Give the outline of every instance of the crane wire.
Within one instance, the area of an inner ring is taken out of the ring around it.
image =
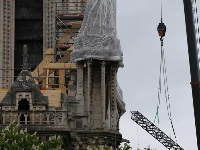
[[[161,77],[162,71],[162,55],[161,53],[160,67],[159,80],[158,94],[158,100],[156,114],[154,120],[154,124],[156,122],[156,118],[157,120],[158,126],[159,124],[159,111],[161,100],[160,101],[161,97],[161,93],[162,89],[161,83],[161,79],[162,75]]]
[[[162,76],[163,78],[163,82],[164,92],[167,108],[167,114],[170,121],[171,126],[173,133],[174,136],[176,141],[177,141],[176,135],[172,119],[171,110],[170,100],[169,91],[167,75],[167,71],[166,64],[164,48],[163,43],[163,37],[162,35],[160,39],[161,43],[161,53],[160,70],[159,79],[158,96],[158,100],[156,114],[154,119],[154,123],[155,123],[157,118],[158,124],[159,126],[159,110],[161,102],[162,86]],[[162,19],[162,0],[161,1],[161,24],[163,20]]]
[[[164,50],[163,46],[161,46],[161,50],[163,62],[163,72],[164,82],[165,96],[167,106],[168,118],[169,118],[172,129],[175,139],[176,139],[176,134],[174,128],[173,122],[172,119],[171,110],[170,99],[169,92],[168,83],[167,74],[166,63],[165,59]]]
[[[158,95],[158,100],[156,114],[154,120],[154,124],[156,122],[156,118],[157,120],[158,126],[159,124],[159,112],[160,104],[161,100],[160,102],[161,96],[162,87],[161,84],[161,79],[162,75],[161,77],[162,71],[162,59],[163,61],[162,56],[162,52],[161,55],[160,66],[159,81],[158,93],[157,97]],[[160,6],[161,10],[161,24],[162,22],[162,0],[161,1],[161,8]],[[161,42],[161,47],[163,44],[163,40],[161,36],[160,40]]]
[[[158,96],[158,100],[156,114],[154,119],[154,123],[156,122],[156,118],[158,122],[158,126],[160,121],[159,118],[159,110],[161,102],[162,86],[162,80],[163,82],[163,87],[167,108],[167,114],[170,121],[171,126],[173,133],[173,134],[176,140],[176,135],[172,119],[171,110],[170,98],[168,82],[167,73],[166,63],[164,50],[163,43],[163,39],[161,39],[161,53],[160,70],[159,79]]]
[[[163,11],[162,4],[162,0],[161,1],[161,22],[162,24],[162,19]]]
[[[139,135],[138,126],[137,127],[137,132],[138,144],[138,148],[137,146],[138,150],[140,146],[140,139]]]

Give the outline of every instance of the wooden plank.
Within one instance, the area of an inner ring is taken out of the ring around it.
[[[72,35],[80,29],[69,29],[65,34],[64,36],[60,38],[60,40],[56,43],[60,44],[67,43],[67,42]]]
[[[43,68],[47,65],[54,59],[54,55],[45,55],[44,59],[41,61],[41,62],[35,69],[32,73],[32,76],[37,76],[39,72],[40,75],[43,71]]]
[[[74,44],[66,51],[70,51],[70,52],[74,50]]]
[[[56,70],[65,69],[76,69],[76,64],[74,63],[50,63],[43,68],[45,69],[52,69]]]
[[[48,79],[49,75],[49,69],[47,69],[47,72],[46,77],[47,75],[46,82],[46,88],[48,88],[49,82],[49,77]]]
[[[65,85],[64,86],[65,82],[65,71],[63,70],[59,70],[59,88],[63,88]]]
[[[9,89],[0,89],[0,103],[6,95]]]
[[[70,57],[70,52],[67,51],[65,56],[58,60],[56,63],[63,63],[69,61]],[[47,69],[43,69],[43,73],[42,71],[39,75],[41,77],[35,78],[38,80],[39,78],[39,82],[45,79]],[[49,73],[50,74],[54,72],[54,70],[50,70]],[[36,75],[35,75],[36,77],[38,76]]]
[[[52,48],[50,48],[46,50],[45,53],[44,57],[42,61],[40,63],[35,69],[32,73],[33,77],[34,76],[38,75],[38,72],[40,75],[43,71],[43,67],[49,63],[54,59],[54,49]]]
[[[45,51],[45,55],[54,55],[54,48],[50,48]]]
[[[61,100],[61,90],[42,90],[40,91],[44,94],[43,95],[48,97],[48,98],[49,105],[47,106],[53,106],[57,107],[61,106],[61,102],[60,104]]]
[[[80,29],[81,25],[82,25],[82,21],[77,21],[73,23],[75,24],[71,25],[73,26],[69,28],[76,29]]]
[[[56,62],[57,63],[62,63],[66,62],[70,60],[70,52],[66,51],[65,55]]]

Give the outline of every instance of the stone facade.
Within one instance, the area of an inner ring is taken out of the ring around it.
[[[22,125],[22,127],[26,127],[28,132],[32,133],[37,132],[37,133],[41,139],[48,139],[49,136],[60,135],[63,140],[64,144],[63,149],[70,149],[70,144],[69,138],[70,138],[68,125],[67,122],[67,116],[68,116],[66,107],[65,107],[60,104],[60,106],[50,106],[49,102],[50,98],[49,98],[42,93],[32,77],[30,72],[28,71],[27,62],[28,57],[27,52],[28,48],[27,48],[26,44],[23,49],[24,54],[23,57],[23,69],[18,76],[16,80],[12,85],[3,99],[0,103],[1,108],[0,113],[0,126],[1,128],[13,122],[17,123]],[[57,99],[57,101],[61,103],[62,99]]]
[[[83,150],[88,145],[94,142],[99,145],[107,145],[117,147],[123,138],[119,131],[119,123],[120,117],[125,113],[125,104],[123,101],[122,91],[119,86],[117,80],[117,72],[119,67],[123,67],[123,56],[120,45],[120,42],[116,35],[116,0],[88,0],[85,17],[83,21],[83,25],[77,37],[74,41],[75,43],[74,50],[70,53],[71,60],[76,64],[76,69],[68,68],[68,70],[58,70],[64,74],[67,90],[55,89],[41,90],[39,84],[36,84],[34,79],[28,69],[28,51],[27,46],[24,46],[23,53],[23,67],[17,78],[8,91],[4,91],[2,95],[4,95],[0,101],[0,126],[3,127],[11,122],[15,122],[19,124],[23,127],[27,127],[28,132],[37,132],[41,139],[45,139],[52,135],[61,135],[64,142],[64,149],[74,149],[78,146]],[[56,30],[55,20],[56,16],[56,11],[62,10],[55,10],[56,5],[65,5],[71,8],[73,4],[68,5],[59,1],[48,0],[43,3],[43,21],[44,25],[43,32],[43,49],[52,48],[56,44],[54,31]],[[47,72],[51,72],[46,79],[46,83],[45,88],[49,88],[49,79],[53,73],[51,67]],[[81,5],[81,1],[77,1],[77,8]],[[82,10],[77,9],[78,13],[82,12]],[[90,30],[93,24],[94,30]]]
[[[7,88],[13,83],[14,79],[14,69],[13,71],[14,65],[14,44],[15,22],[14,18],[15,10],[15,2],[12,0],[1,0],[0,5],[0,47],[1,51],[0,52],[0,87]]]

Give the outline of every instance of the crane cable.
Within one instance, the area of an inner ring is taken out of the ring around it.
[[[170,99],[168,85],[167,75],[167,71],[165,61],[164,49],[162,45],[161,50],[163,52],[161,52],[163,56],[163,73],[164,81],[165,95],[167,107],[168,115],[171,125],[175,139],[176,139],[176,136],[172,120],[171,110]]]
[[[167,107],[168,118],[169,118],[171,126],[175,139],[176,141],[176,134],[174,128],[173,122],[172,121],[171,112],[170,107],[171,109],[170,103],[169,90],[168,85],[167,74],[166,63],[164,51],[163,37],[165,36],[166,28],[166,27],[162,21],[162,0],[161,3],[161,24],[160,22],[157,29],[160,37],[161,47],[161,53],[160,70],[159,79],[158,96],[158,100],[156,114],[154,119],[154,123],[155,123],[157,118],[158,123],[159,125],[159,110],[161,101],[162,87],[162,75],[163,77],[163,83],[164,91]]]
[[[161,87],[161,82],[162,66],[162,61],[163,63],[162,59],[163,61],[162,57],[163,59],[162,50],[163,42],[163,38],[165,35],[166,30],[166,26],[162,23],[162,0],[161,1],[161,24],[160,22],[157,28],[158,33],[160,37],[161,45],[161,57],[160,68],[159,81],[158,96],[158,101],[156,113],[154,120],[154,124],[157,118],[158,123],[159,125],[159,110],[160,104],[161,90],[162,92]]]

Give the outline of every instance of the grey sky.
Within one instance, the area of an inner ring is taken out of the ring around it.
[[[124,63],[125,67],[119,69],[118,80],[123,91],[124,99],[126,106],[127,112],[121,119],[120,130],[124,138],[129,139],[133,148],[136,149],[138,144],[142,148],[149,145],[160,150],[166,149],[150,135],[135,123],[131,119],[130,111],[138,110],[150,120],[153,121],[156,111],[158,82],[160,58],[160,41],[156,30],[157,26],[160,21],[160,0],[118,0],[117,15],[117,23],[118,37],[121,41],[121,44],[124,55]],[[167,28],[166,36],[164,40],[164,43],[166,62],[169,90],[171,106],[172,117],[177,137],[178,143],[180,145],[186,150],[197,150],[194,118],[193,111],[193,106],[190,82],[189,62],[188,57],[186,36],[183,4],[182,0],[163,0],[163,20]],[[164,96],[162,96],[160,110],[159,114],[160,118],[159,128],[168,135],[173,134],[167,114],[167,107]]]

